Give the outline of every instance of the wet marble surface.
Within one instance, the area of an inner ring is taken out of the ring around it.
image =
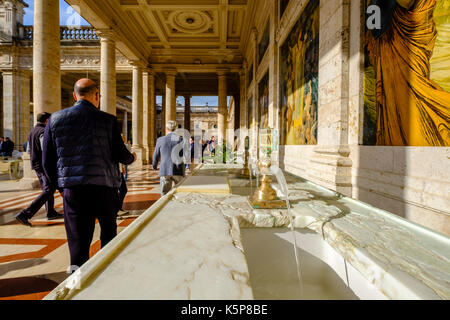
[[[450,239],[391,214],[346,197],[291,175],[286,175],[289,188],[290,210],[271,210],[251,209],[246,197],[254,192],[256,182],[239,178],[240,165],[205,165],[193,173],[197,176],[218,176],[227,177],[231,188],[231,194],[213,194],[172,192],[152,207],[108,246],[82,268],[80,290],[68,290],[63,283],[47,298],[103,299],[252,299],[247,267],[240,239],[240,228],[263,227],[289,227],[293,220],[295,228],[308,228],[318,233],[366,279],[376,286],[383,294],[392,299],[450,299]]]

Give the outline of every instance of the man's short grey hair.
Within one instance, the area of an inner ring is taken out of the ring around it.
[[[168,120],[166,124],[166,128],[172,132],[176,130],[177,128],[177,122],[173,120]]]

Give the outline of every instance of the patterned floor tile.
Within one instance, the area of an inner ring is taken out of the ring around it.
[[[45,209],[41,209],[31,221],[33,228],[24,226],[17,222],[14,217],[21,210],[25,208],[40,194],[39,190],[10,192],[11,187],[3,184],[7,182],[0,181],[0,300],[40,300],[45,296],[67,277],[66,269],[69,264],[68,249],[63,218],[47,222]],[[118,234],[132,223],[135,219],[160,198],[159,190],[159,178],[157,172],[152,170],[149,166],[145,166],[141,169],[130,169],[127,185],[129,191],[124,203],[124,210],[129,211],[126,215],[117,217]],[[97,223],[90,251],[91,257],[101,250],[101,244],[99,239],[100,229]],[[55,196],[55,208],[62,214],[63,206],[61,195],[57,192]],[[1,186],[5,186],[4,191]]]

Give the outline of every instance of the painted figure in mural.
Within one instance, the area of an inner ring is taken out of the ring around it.
[[[436,0],[397,0],[397,5],[393,7],[392,19],[387,22],[391,25],[376,39],[369,30],[366,37],[370,62],[374,68],[376,76],[377,145],[410,146],[450,146],[450,92],[446,92],[436,83],[430,79],[430,60],[432,56],[437,35],[436,26],[433,16],[433,12],[436,6]]]
[[[268,75],[264,76],[259,85],[260,99],[260,115],[259,128],[261,129],[265,129],[269,127],[268,118],[269,91],[268,82]]]
[[[319,21],[319,2],[315,0],[311,0],[307,6],[282,47],[281,62],[281,97],[282,101],[281,112],[281,122],[287,124],[282,129],[281,141],[288,145],[294,145],[317,144],[317,119],[318,97],[317,91],[318,87],[318,71]]]

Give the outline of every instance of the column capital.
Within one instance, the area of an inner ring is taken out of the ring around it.
[[[168,69],[164,69],[164,74],[165,72],[166,76],[174,76],[174,78],[177,74],[177,72],[176,68],[166,68]]]
[[[218,68],[217,67],[216,72],[219,77],[224,77],[229,73],[229,69],[225,68]]]
[[[244,58],[242,64],[242,68],[245,72],[248,68],[248,62],[246,58]]]
[[[256,41],[257,41],[258,33],[258,31],[256,27],[252,27],[251,32],[252,38]]]
[[[139,68],[140,69],[144,69],[146,66],[146,64],[140,60],[132,60],[130,62],[129,60],[129,64],[133,67],[133,69]]]
[[[2,69],[1,71],[2,75],[11,75],[17,73],[17,70],[15,69],[10,68],[12,69]]]
[[[19,72],[21,76],[28,77],[32,77],[33,73],[33,71],[31,70],[21,69]]]
[[[152,67],[150,66],[146,66],[148,67],[143,67],[143,72],[153,76],[155,75],[155,73]]]
[[[97,36],[100,37],[101,41],[116,41],[116,37],[115,33],[113,29],[95,29],[94,31]]]

